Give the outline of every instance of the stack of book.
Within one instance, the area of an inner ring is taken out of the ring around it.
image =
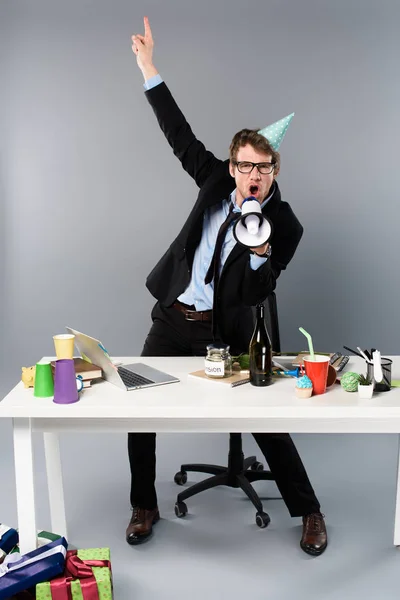
[[[91,386],[93,380],[104,377],[101,368],[81,358],[74,358],[75,374],[81,376],[83,381],[83,387],[86,388]],[[55,366],[55,360],[51,364],[54,372]]]

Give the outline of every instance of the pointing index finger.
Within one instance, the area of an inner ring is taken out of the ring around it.
[[[144,31],[146,40],[153,41],[151,29],[148,17],[146,15],[144,18]]]

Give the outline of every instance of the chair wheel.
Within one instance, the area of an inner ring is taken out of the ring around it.
[[[261,462],[257,462],[257,461],[251,465],[251,470],[254,471],[262,471],[264,470],[264,466]]]
[[[174,482],[178,485],[184,485],[187,481],[187,472],[185,471],[180,471],[176,473],[174,477]]]
[[[270,521],[270,518],[268,514],[264,512],[257,512],[256,515],[256,522],[257,526],[261,528],[265,528],[269,525]]]
[[[175,505],[175,513],[178,518],[180,518],[184,517],[187,513],[188,512],[187,505],[183,502],[177,502]]]

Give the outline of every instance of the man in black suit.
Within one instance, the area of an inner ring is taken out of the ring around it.
[[[155,67],[152,60],[153,40],[148,19],[144,17],[145,34],[132,36],[132,48],[145,80],[146,95],[167,140],[184,168],[194,179],[200,190],[196,201],[181,231],[147,278],[146,286],[157,300],[152,312],[153,323],[144,345],[142,356],[171,356],[206,355],[206,345],[216,340],[229,344],[233,353],[247,352],[253,328],[252,306],[263,301],[274,290],[281,271],[286,268],[294,254],[304,230],[289,205],[281,200],[276,177],[279,171],[279,154],[257,130],[242,130],[235,135],[230,146],[230,159],[223,161],[218,159],[197,139]],[[300,458],[289,434],[266,434],[253,434],[266,459],[291,516],[303,517],[303,532],[300,544],[304,551],[314,556],[322,553],[327,545],[326,528],[319,504]],[[132,479],[130,500],[134,511],[126,532],[128,544],[139,544],[151,538],[154,523],[159,520],[155,487],[155,433],[130,433],[127,438]],[[273,234],[269,243],[250,250],[236,243],[233,236],[231,223],[226,232],[220,257],[213,256],[220,226],[232,212],[240,213],[242,202],[250,195],[260,202],[264,214],[273,222]]]

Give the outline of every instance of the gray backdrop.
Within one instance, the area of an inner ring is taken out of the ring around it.
[[[216,155],[225,158],[232,135],[242,127],[262,127],[294,111],[295,115],[282,146],[281,191],[304,225],[306,231],[294,260],[277,284],[283,350],[305,347],[299,325],[312,333],[316,349],[335,351],[346,345],[376,346],[385,354],[396,352],[399,279],[396,264],[399,210],[396,197],[399,178],[396,147],[399,128],[398,25],[400,9],[396,1],[272,1],[190,2],[186,0],[108,1],[1,0],[0,9],[1,79],[1,136],[2,344],[6,350],[5,377],[9,383],[19,377],[19,368],[53,352],[52,337],[67,324],[100,338],[113,354],[133,355],[139,353],[150,323],[149,313],[154,300],[145,288],[145,278],[185,220],[196,195],[196,188],[166,144],[143,93],[142,77],[130,48],[130,34],[143,31],[142,16],[148,13],[156,42],[154,61],[196,133]],[[163,219],[154,218],[163,205]]]
[[[154,61],[199,138],[219,157],[226,157],[231,136],[242,127],[262,127],[294,111],[296,115],[282,145],[281,191],[305,227],[305,234],[294,260],[277,284],[283,350],[305,348],[299,325],[312,333],[316,349],[336,351],[347,345],[375,346],[385,354],[398,352],[398,206],[399,170],[397,165],[399,121],[398,38],[399,5],[396,1],[350,0],[187,1],[69,0],[2,0],[0,7],[1,106],[0,116],[1,272],[1,395],[19,379],[20,369],[53,352],[52,335],[69,325],[100,338],[114,355],[138,355],[148,330],[153,299],[145,288],[145,278],[185,220],[197,191],[166,144],[145,98],[140,73],[130,47],[130,34],[142,31],[142,15],[150,16],[156,44]],[[224,461],[227,436],[212,436],[211,446],[205,436],[171,436],[166,438],[158,469],[167,469],[169,479],[181,458]],[[336,456],[320,435],[312,443],[303,437],[311,471],[316,443],[331,465]],[[12,464],[10,425],[1,423],[3,463]],[[127,474],[125,439],[110,447],[111,456]],[[163,208],[162,219],[154,217]]]

